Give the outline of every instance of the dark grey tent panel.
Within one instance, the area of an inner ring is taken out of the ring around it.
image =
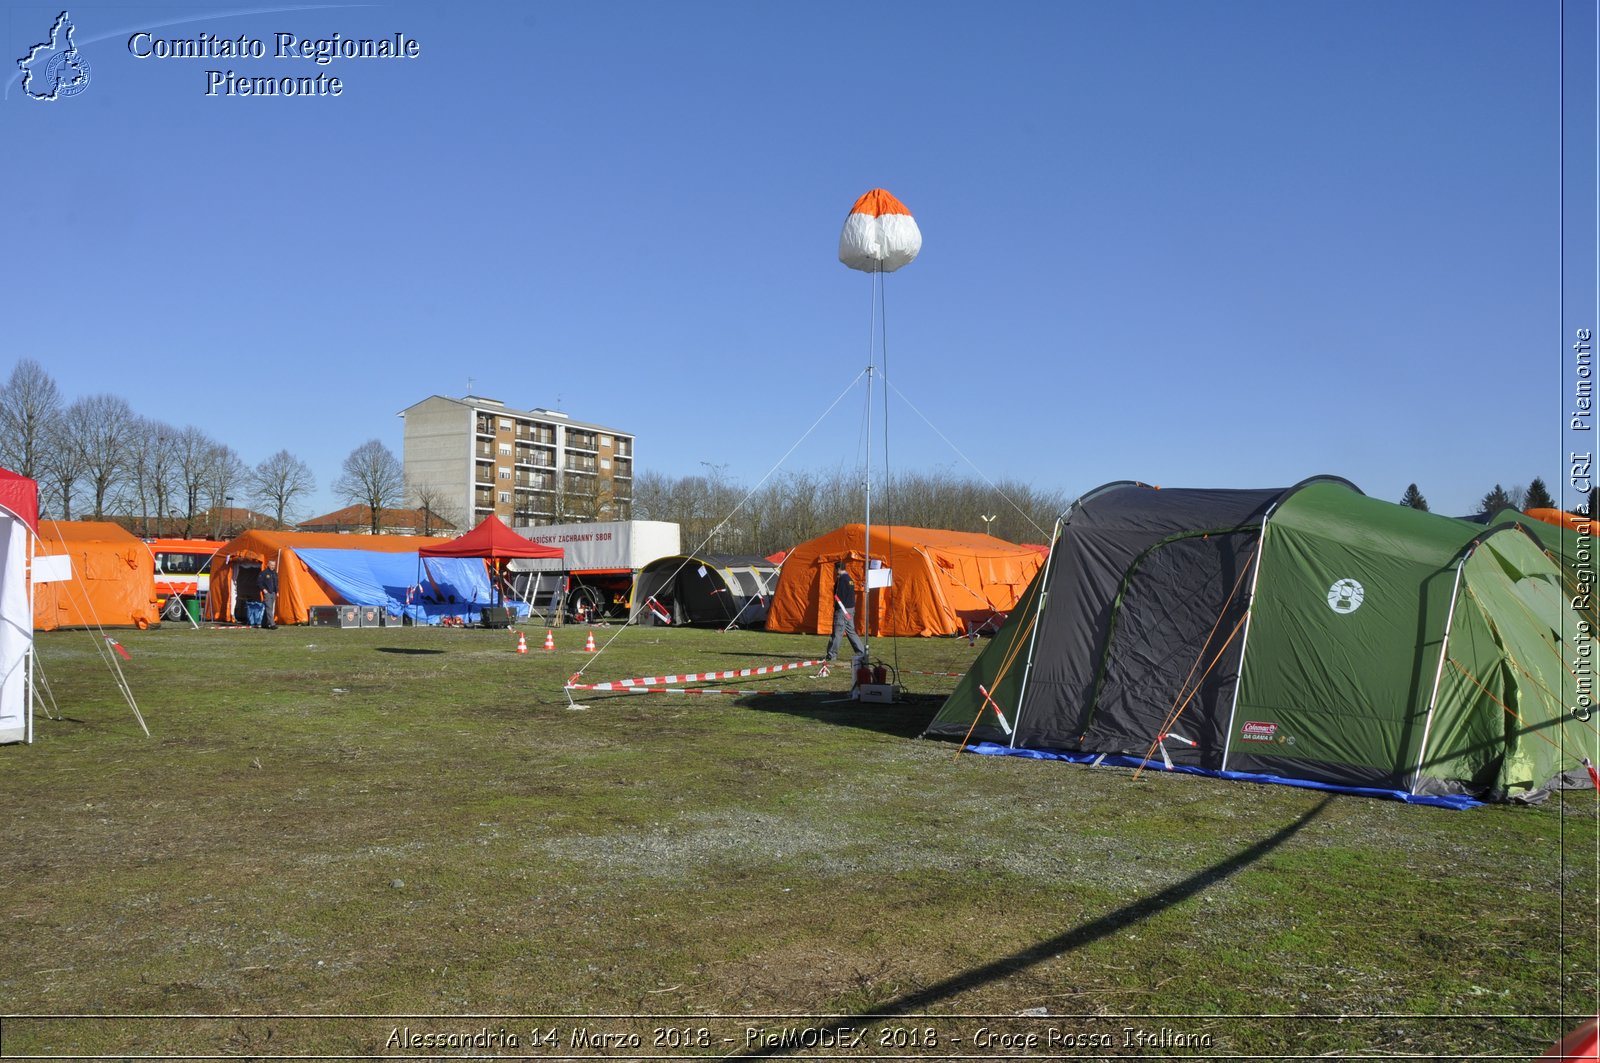
[[[657,559],[643,566],[635,580],[632,604],[634,619],[640,623],[667,623],[685,625],[755,627],[764,624],[778,577],[778,566],[761,557],[708,554],[704,555],[674,555]]]

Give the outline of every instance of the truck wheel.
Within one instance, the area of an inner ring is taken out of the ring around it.
[[[598,588],[591,586],[581,586],[572,591],[567,602],[568,616],[576,622],[580,616],[588,620],[598,619],[604,604],[604,596]]]

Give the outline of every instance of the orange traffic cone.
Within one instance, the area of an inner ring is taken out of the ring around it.
[[[552,651],[555,649],[552,630],[547,629],[547,631],[543,646],[543,650]]]
[[[516,650],[517,654],[525,654],[528,652],[525,635],[524,633],[519,632]]]
[[[596,646],[593,634],[594,633],[590,632],[586,636],[585,651],[591,653],[596,651]]]

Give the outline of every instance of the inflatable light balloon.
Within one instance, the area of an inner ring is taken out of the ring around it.
[[[846,219],[840,238],[839,260],[850,268],[871,273],[895,271],[915,259],[921,248],[921,234],[909,210],[890,193],[882,189],[873,189],[858,199]]]

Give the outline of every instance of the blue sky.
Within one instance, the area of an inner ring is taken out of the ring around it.
[[[330,486],[346,453],[375,436],[400,453],[400,410],[429,395],[488,394],[516,407],[552,407],[636,434],[639,470],[687,476],[717,464],[750,485],[774,467],[824,471],[860,461],[870,322],[870,278],[836,262],[838,229],[856,196],[881,185],[908,204],[925,235],[921,258],[886,279],[888,362],[888,452],[892,468],[1015,479],[1071,494],[1126,477],[1173,486],[1272,486],[1333,472],[1391,500],[1415,480],[1437,511],[1468,512],[1493,483],[1566,485],[1569,453],[1573,330],[1595,326],[1594,4],[1545,2],[1064,0],[1047,3],[532,3],[304,5],[137,3],[69,7],[92,81],[80,94],[45,104],[23,95],[15,61],[48,33],[59,5],[7,4],[4,102],[6,255],[0,375],[22,356],[41,361],[69,398],[112,390],[143,414],[203,428],[252,464],[284,446],[310,463],[320,487],[310,511],[336,508]],[[418,59],[311,61],[273,58],[274,35],[415,38]],[[341,97],[207,97],[207,69],[259,76],[339,76]],[[138,59],[127,40],[141,29],[159,37],[261,38],[266,59]],[[1567,47],[1566,182],[1562,170],[1562,46]],[[873,413],[873,455],[884,452],[883,408]]]

